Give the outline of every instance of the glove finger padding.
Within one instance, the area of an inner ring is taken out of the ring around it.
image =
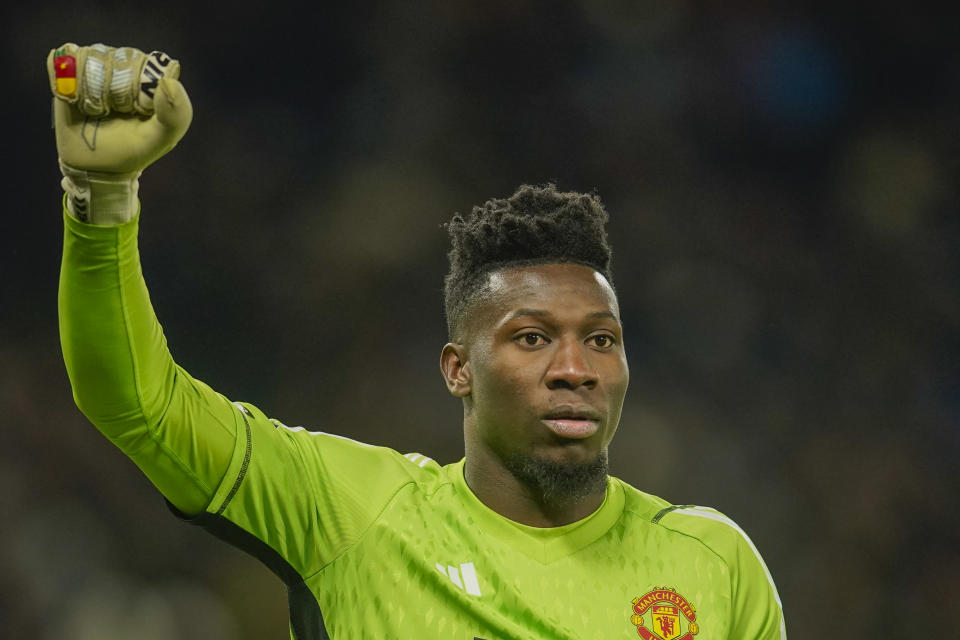
[[[81,47],[73,43],[67,43],[50,51],[47,60],[47,67],[52,93],[58,98],[76,106],[80,112],[88,116],[101,117],[114,112],[133,113],[149,117],[154,111],[154,102],[161,77],[179,78],[180,63],[163,52],[153,51],[148,54],[133,47],[114,48],[101,44]]]

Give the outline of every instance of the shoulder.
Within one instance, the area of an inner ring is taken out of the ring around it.
[[[731,581],[735,613],[728,637],[771,638],[786,638],[780,599],[771,574],[754,543],[737,522],[718,510],[708,507],[693,505],[677,505],[640,491],[619,480],[625,492],[625,510],[632,519],[631,526],[636,527],[646,536],[657,532],[674,540],[669,544],[689,548],[690,543],[718,560],[726,569]]]
[[[256,407],[245,403],[234,403],[240,410],[265,428],[265,437],[282,441],[304,461],[308,467],[318,467],[317,471],[329,477],[362,481],[365,477],[372,482],[375,476],[379,482],[391,477],[394,483],[402,484],[412,482],[425,488],[430,485],[442,481],[445,477],[439,464],[429,457],[419,453],[401,453],[389,447],[372,444],[341,435],[307,428],[302,426],[290,426],[277,419],[268,417]]]
[[[768,593],[780,608],[780,599],[771,574],[757,547],[744,530],[732,519],[713,508],[693,505],[670,505],[654,516],[652,522],[656,525],[696,539],[720,558],[727,566],[739,584],[740,589],[746,591],[753,589]]]
[[[663,531],[692,539],[722,559],[726,564],[731,565],[743,560],[742,553],[747,550],[752,550],[752,554],[759,558],[759,554],[747,534],[735,521],[719,511],[709,507],[686,504],[673,504],[657,496],[643,492],[618,479],[622,486],[626,497],[624,509],[629,515]]]
[[[782,603],[772,576],[758,549],[748,535],[734,520],[713,508],[691,505],[671,505],[653,517],[657,525],[695,538],[719,557],[729,569],[732,581],[735,614],[731,624],[730,637],[773,638],[785,640],[786,634],[782,610]]]
[[[754,553],[759,557],[751,540],[744,530],[733,520],[716,509],[695,505],[667,505],[651,518],[651,523],[672,531],[695,538],[730,564],[736,561],[744,548],[753,549]]]

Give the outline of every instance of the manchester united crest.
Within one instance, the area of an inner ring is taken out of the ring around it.
[[[700,631],[696,619],[695,606],[671,587],[655,588],[644,595],[633,599],[633,613],[630,620],[637,628],[639,636],[645,640],[691,640]]]

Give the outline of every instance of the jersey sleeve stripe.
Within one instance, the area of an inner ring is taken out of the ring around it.
[[[759,552],[752,541],[742,528],[733,521],[715,510],[697,506],[688,506],[673,510],[679,514],[688,515],[710,519],[728,525],[740,534],[745,540],[762,567],[780,610],[780,632],[781,640],[786,640],[785,625],[781,600],[771,575]]]
[[[281,427],[288,431],[293,433],[302,432],[312,436],[325,436],[342,439],[366,447],[376,447],[376,445],[362,442],[345,436],[319,431],[308,430],[301,426],[291,427],[288,426],[279,421],[273,420],[274,425]]]
[[[417,464],[418,467],[423,468],[427,464],[433,460],[433,459],[418,453],[407,453],[402,456],[412,463]]]
[[[215,515],[222,515],[238,491],[246,475],[252,455],[252,433],[248,418],[249,410],[239,403],[232,403],[239,411],[244,423],[245,429],[245,452],[241,467],[233,485]]]
[[[652,518],[651,522],[654,524],[658,523],[661,519],[669,513],[681,509],[686,509],[695,507],[697,505],[672,505],[665,508],[660,511]]]

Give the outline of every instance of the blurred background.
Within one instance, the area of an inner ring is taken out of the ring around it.
[[[778,585],[791,638],[952,635],[960,592],[960,514],[957,476],[960,447],[960,222],[957,212],[960,57],[953,21],[904,3],[814,10],[788,3],[583,0],[577,2],[378,0],[348,3],[8,3],[0,17],[5,83],[5,244],[2,250],[0,382],[0,637],[49,639],[285,639],[286,595],[280,581],[254,560],[172,517],[151,485],[75,410],[59,349],[55,300],[61,240],[60,193],[44,63],[48,49],[67,41],[159,48],[179,57],[196,112],[192,128],[176,150],[149,169],[142,180],[141,253],[152,298],[177,361],[232,399],[250,401],[281,420],[452,462],[462,457],[461,407],[445,390],[437,366],[445,331],[440,300],[447,239],[441,223],[490,197],[510,195],[519,184],[555,181],[562,190],[598,190],[606,204],[633,382],[610,455],[614,474],[672,502],[712,505],[739,521],[761,550]]]

